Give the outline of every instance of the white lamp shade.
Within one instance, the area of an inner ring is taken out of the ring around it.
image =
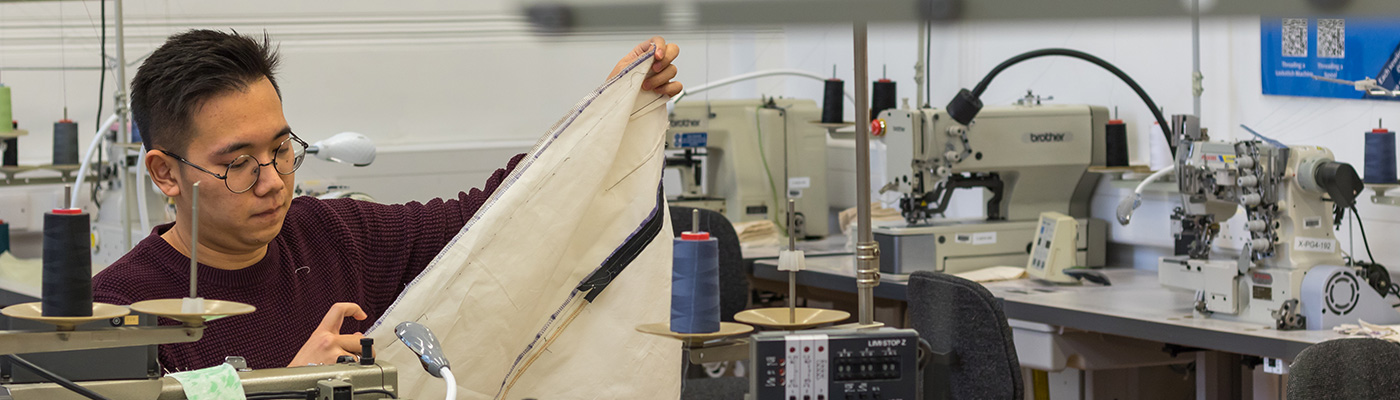
[[[307,152],[320,159],[334,162],[347,163],[357,166],[366,166],[372,163],[376,156],[376,147],[371,139],[362,134],[351,132],[342,132],[331,137],[317,142],[308,147]]]

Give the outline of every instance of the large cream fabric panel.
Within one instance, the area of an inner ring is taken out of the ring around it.
[[[399,367],[400,398],[439,399],[444,393],[442,381],[423,372],[415,355],[396,340],[392,328],[402,321],[414,321],[428,326],[438,336],[457,376],[460,398],[621,399],[678,399],[681,363],[679,342],[635,332],[637,324],[667,321],[670,286],[671,230],[665,204],[660,195],[667,99],[639,88],[653,57],[645,56],[617,77],[587,96],[546,134],[452,242],[408,288],[367,334],[376,340],[379,360]]]

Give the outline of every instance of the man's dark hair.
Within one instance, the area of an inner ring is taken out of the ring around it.
[[[274,74],[279,62],[277,51],[271,47],[269,37],[264,33],[261,42],[236,32],[227,33],[210,30],[190,30],[171,37],[144,61],[133,80],[131,97],[133,117],[147,149],[161,149],[184,153],[193,138],[190,132],[191,117],[208,99],[233,90],[244,90],[265,76],[281,96]]]

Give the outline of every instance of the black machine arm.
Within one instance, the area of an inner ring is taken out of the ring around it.
[[[1006,218],[1001,213],[1001,203],[1004,197],[1004,183],[997,173],[977,173],[968,175],[962,174],[950,175],[933,190],[919,195],[907,195],[900,200],[901,213],[910,224],[917,224],[946,211],[954,190],[969,188],[986,188],[992,192],[992,196],[988,199],[986,207],[987,220],[1002,220]]]

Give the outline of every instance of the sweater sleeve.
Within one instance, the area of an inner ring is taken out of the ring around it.
[[[387,205],[347,199],[328,200],[324,203],[336,220],[345,225],[344,247],[350,257],[365,269],[359,272],[374,284],[393,282],[396,286],[389,301],[425,268],[487,200],[526,154],[518,154],[511,159],[505,168],[496,170],[488,179],[482,188],[459,193],[456,199],[434,199],[426,203],[410,202],[405,204]]]

